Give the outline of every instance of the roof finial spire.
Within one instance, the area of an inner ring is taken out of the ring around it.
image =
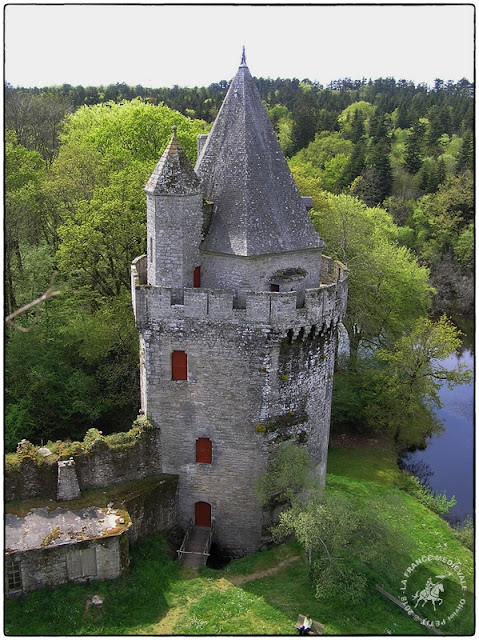
[[[245,46],[243,46],[242,51],[242,55],[240,67],[245,67],[247,66],[245,52]]]
[[[177,125],[173,125],[172,128],[172,138],[175,139],[176,139],[177,135]]]

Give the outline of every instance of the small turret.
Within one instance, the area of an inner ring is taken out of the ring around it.
[[[147,252],[148,256],[147,277],[148,284],[156,286],[167,286],[177,288],[192,287],[194,270],[200,265],[199,246],[201,240],[202,214],[202,199],[199,180],[176,135],[176,126],[174,126],[171,138],[152,174],[145,188],[147,195]]]

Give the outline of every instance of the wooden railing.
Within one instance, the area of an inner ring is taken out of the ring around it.
[[[183,541],[179,550],[177,550],[178,555],[178,559],[181,561],[184,553],[189,553],[185,551],[186,545],[193,527],[193,522],[191,518],[190,520],[187,527],[187,529]]]
[[[179,550],[177,550],[178,555],[178,559],[181,561],[184,555],[188,554],[191,555],[198,555],[203,557],[201,559],[203,566],[206,565],[207,560],[210,554],[209,552],[210,550],[214,533],[214,518],[212,518],[212,523],[210,529],[203,551],[187,551],[186,548],[188,540],[193,529],[193,523],[191,518],[189,521],[185,536],[183,540],[182,544]]]
[[[210,554],[209,553],[211,546],[214,533],[214,523],[215,521],[213,517],[212,520],[210,531],[207,540],[205,544],[204,553],[203,551],[204,560],[203,564],[206,565],[207,559]]]

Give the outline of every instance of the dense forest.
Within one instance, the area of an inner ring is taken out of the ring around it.
[[[138,340],[130,305],[129,276],[130,260],[146,251],[144,186],[170,137],[173,123],[192,163],[196,154],[196,136],[209,130],[229,85],[223,81],[206,87],[153,89],[122,84],[94,87],[5,88],[5,304],[7,317],[5,349],[5,390],[6,448],[13,451],[22,437],[37,442],[60,438],[81,438],[91,426],[107,432],[129,429],[139,406]],[[445,374],[434,368],[432,357],[457,346],[458,333],[446,317],[434,322],[439,313],[470,313],[473,308],[474,210],[474,86],[465,79],[457,83],[436,81],[433,88],[390,78],[366,81],[337,80],[325,88],[306,80],[256,79],[257,86],[302,195],[313,196],[312,222],[327,244],[327,253],[345,262],[350,270],[350,295],[346,326],[351,352],[336,378],[332,422],[356,430],[385,431],[409,445],[435,428],[429,405],[437,400],[437,382]],[[18,310],[43,295],[45,300],[17,314]],[[453,372],[459,381],[464,372]],[[422,424],[421,436],[413,433]],[[393,416],[385,425],[383,415]]]

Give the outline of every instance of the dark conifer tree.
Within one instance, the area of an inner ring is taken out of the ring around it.
[[[409,173],[413,175],[417,173],[421,167],[422,163],[422,141],[424,133],[424,125],[418,121],[412,128],[406,145],[405,156],[405,164]]]

